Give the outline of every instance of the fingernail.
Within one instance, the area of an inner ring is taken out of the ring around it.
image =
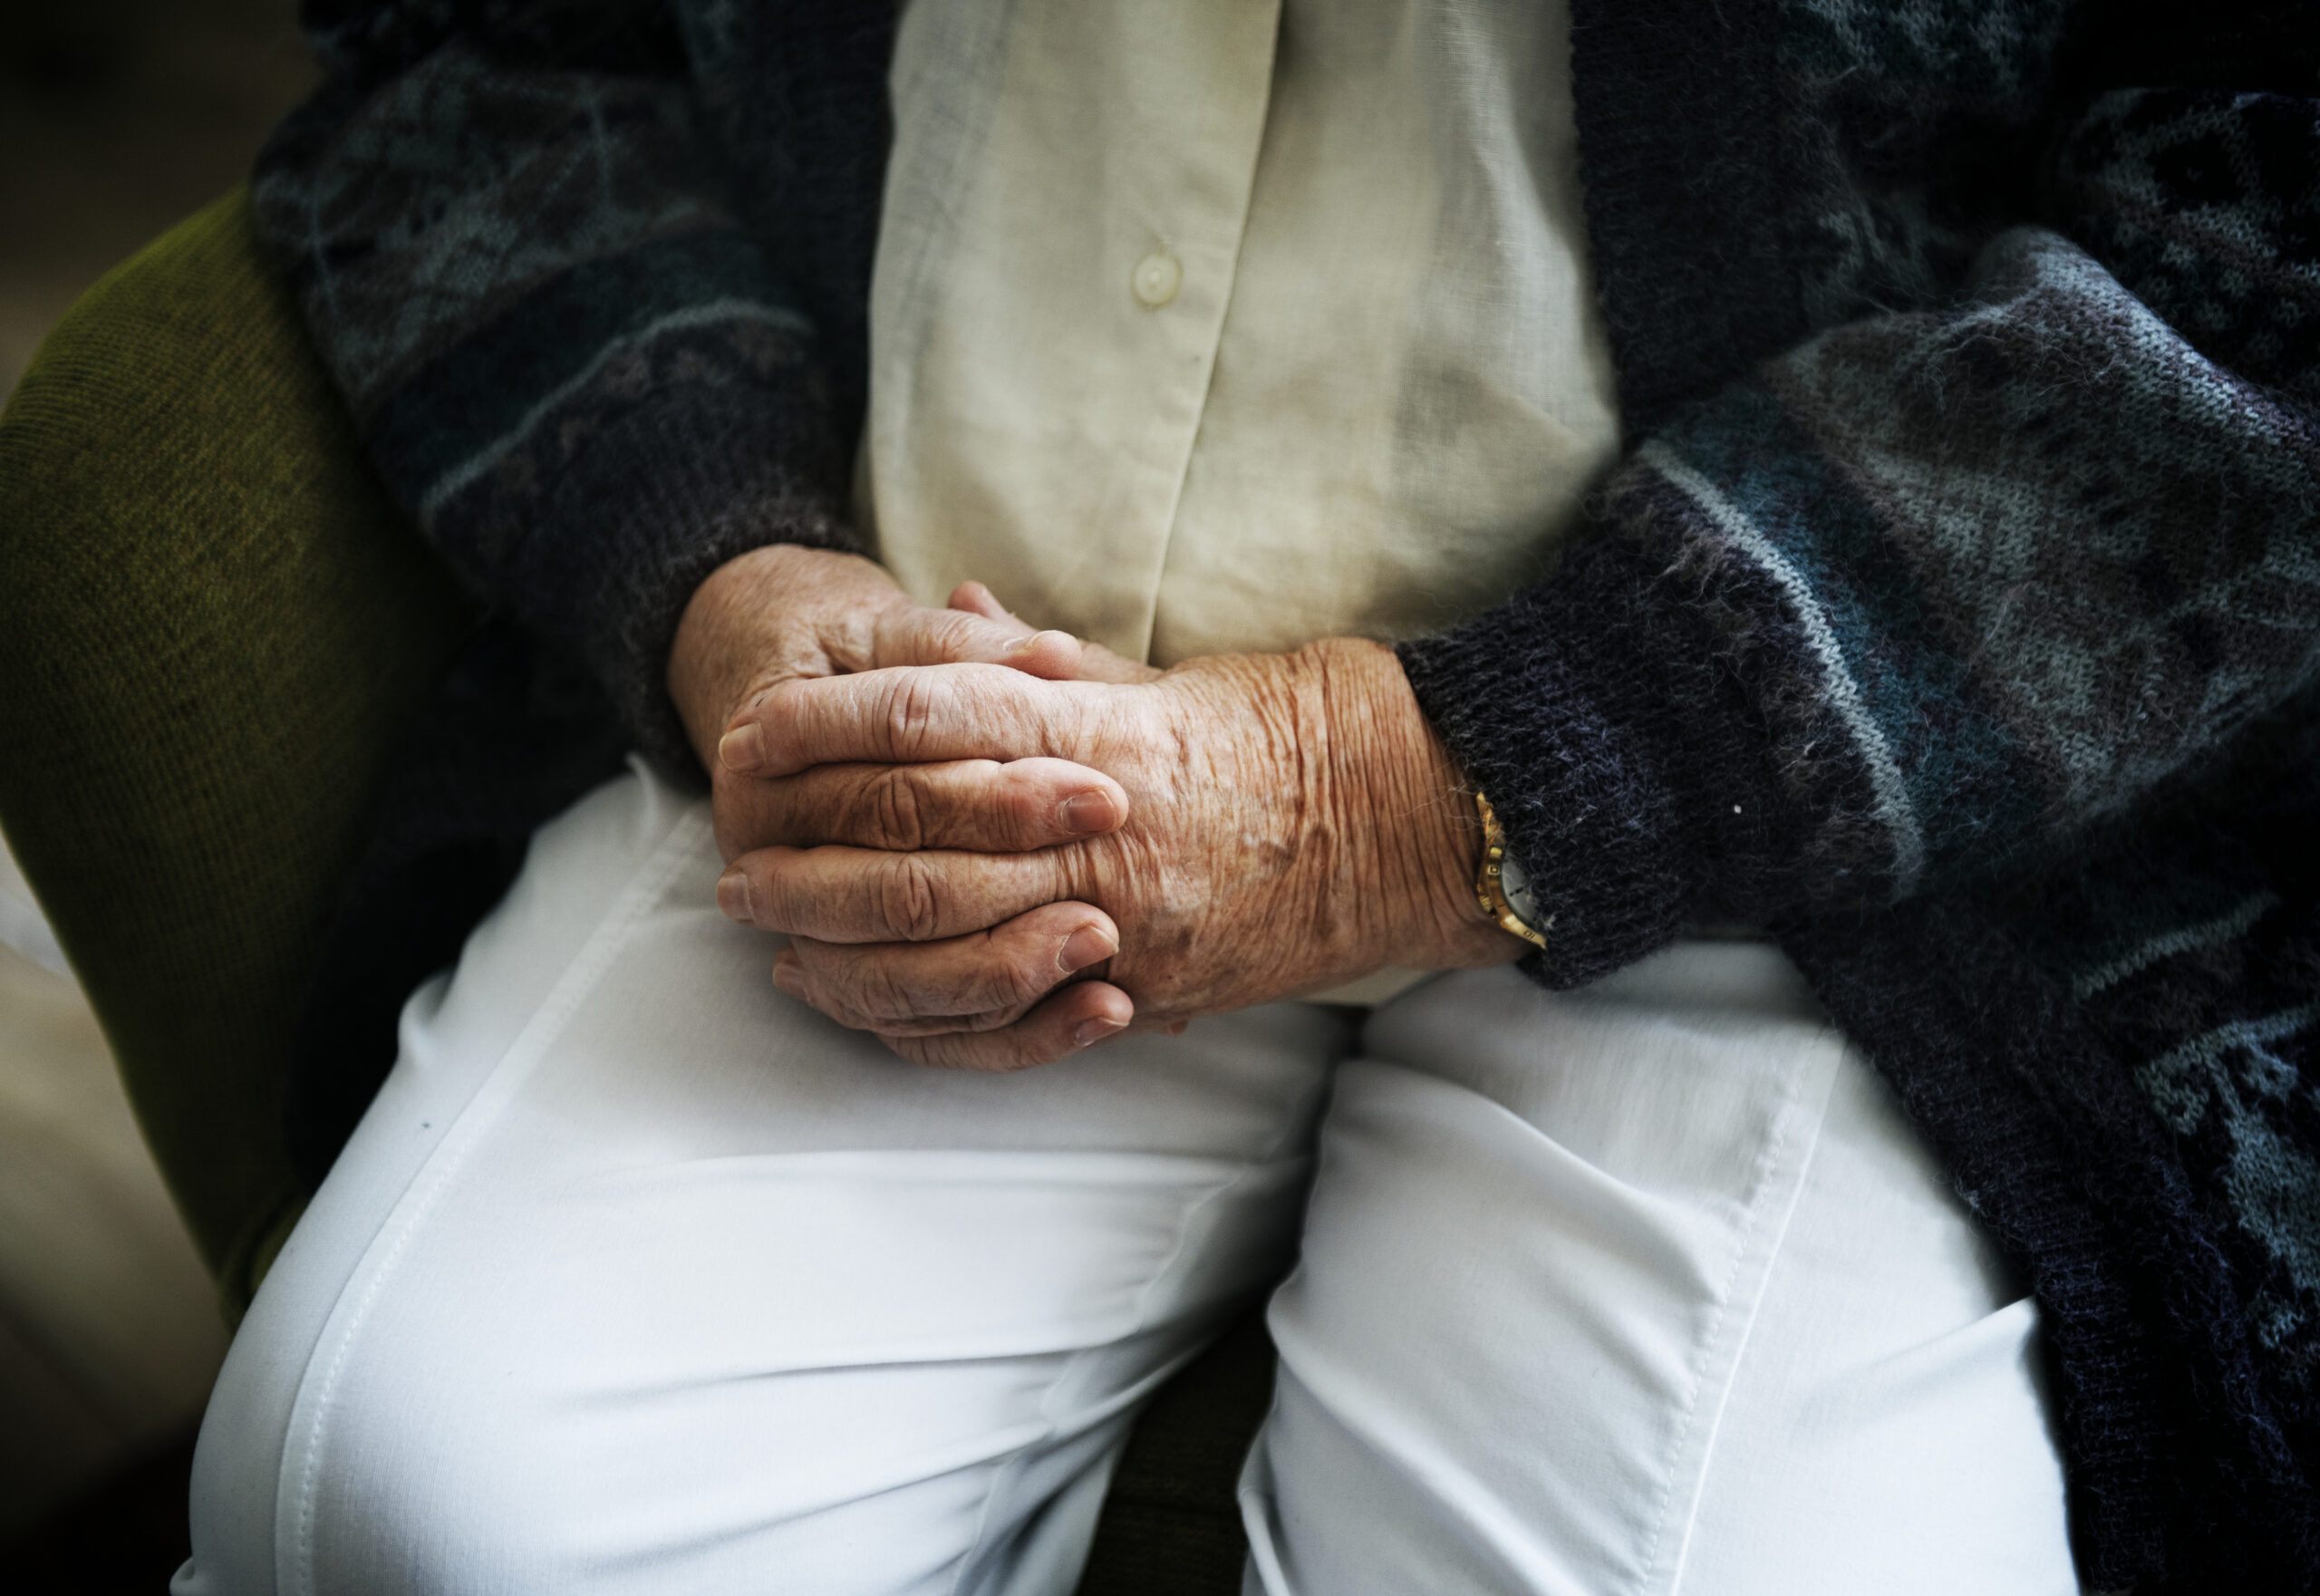
[[[737,773],[749,773],[757,769],[765,762],[764,736],[761,727],[753,722],[731,730],[720,739],[718,750],[720,759],[725,768]]]
[[[805,994],[805,979],[801,971],[793,958],[786,953],[772,965],[771,977],[776,987],[788,995],[802,999]]]
[[[1043,639],[1052,636],[1068,640],[1070,634],[1058,632],[1053,629],[1042,629],[1016,639],[1008,644],[1004,652],[1007,657],[1013,657],[1030,652],[1040,643]]]
[[[750,885],[746,872],[737,866],[725,872],[717,882],[716,895],[719,908],[730,918],[744,924],[755,924]]]
[[[1116,827],[1119,818],[1108,793],[1099,789],[1090,789],[1075,794],[1061,802],[1058,813],[1061,828],[1071,835],[1090,836],[1109,832]]]
[[[1090,1046],[1124,1029],[1122,1022],[1107,1019],[1095,1018],[1082,1022],[1074,1032],[1074,1046],[1083,1049]]]
[[[1058,956],[1058,967],[1066,973],[1077,972],[1112,956],[1117,950],[1116,941],[1097,925],[1086,925],[1078,930],[1061,944]]]

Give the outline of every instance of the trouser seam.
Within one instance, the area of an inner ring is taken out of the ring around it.
[[[646,905],[665,889],[703,820],[695,814],[684,816],[655,846],[536,1013],[469,1098],[439,1144],[386,1213],[330,1313],[291,1407],[291,1435],[286,1437],[281,1467],[291,1467],[292,1442],[302,1431],[305,1438],[296,1489],[296,1510],[288,1524],[276,1523],[276,1585],[285,1596],[314,1590],[314,1517],[325,1428],[346,1359],[375,1300],[419,1227],[465,1164],[475,1137],[460,1137],[461,1129],[514,1059],[527,1051],[536,1059],[561,1033],[610,967],[614,954]],[[302,1427],[297,1421],[308,1381],[316,1372],[311,1360],[334,1339],[329,1365],[322,1370],[312,1413]],[[344,1326],[334,1335],[333,1320],[359,1280],[361,1292]],[[395,1233],[375,1267],[370,1266],[370,1253],[391,1229]]]
[[[1694,1378],[1673,1431],[1648,1551],[1638,1568],[1637,1591],[1657,1588],[1672,1596],[1680,1591],[1699,1502],[1713,1459],[1723,1412],[1745,1359],[1753,1328],[1818,1148],[1840,1057],[1821,1071],[1821,1114],[1811,1120],[1812,1139],[1786,1187],[1786,1200],[1776,1217],[1764,1213],[1766,1204],[1776,1196],[1781,1185],[1773,1178],[1804,1118],[1801,1088],[1812,1070],[1793,1073],[1784,1085],[1775,1129],[1760,1150],[1752,1171],[1745,1220],[1707,1330],[1701,1339]],[[1750,1259],[1754,1237],[1767,1221],[1774,1226],[1718,1390],[1703,1417],[1702,1399],[1707,1393],[1707,1366],[1735,1310],[1734,1290]],[[1688,1474],[1688,1498],[1673,1549],[1664,1560],[1668,1571],[1664,1581],[1658,1577],[1676,1510],[1679,1475]],[[1687,1471],[1680,1465],[1701,1423],[1707,1427],[1696,1463]],[[1823,1044],[1841,1055],[1845,1043],[1832,1030],[1823,1033]]]

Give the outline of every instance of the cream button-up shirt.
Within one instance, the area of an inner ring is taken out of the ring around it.
[[[1161,664],[1211,652],[1287,648],[1326,634],[1406,637],[1483,608],[1532,577],[1618,444],[1610,360],[1590,291],[1577,181],[1564,0],[914,0],[901,24],[892,80],[896,126],[872,294],[870,403],[857,498],[884,563],[919,599],[939,605],[961,578],[981,577],[1018,614]]]

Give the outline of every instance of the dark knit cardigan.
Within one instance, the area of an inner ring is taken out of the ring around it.
[[[1400,655],[1426,711],[1497,808],[1556,916],[1539,980],[1585,982],[1714,917],[1769,925],[1883,1072],[2040,1303],[2081,1576],[2097,1590],[2320,1589],[2320,18],[2306,5],[2111,5],[2056,0],[1573,0],[1573,72],[1590,233],[1630,448],[1546,580]],[[695,584],[727,557],[773,540],[852,547],[844,492],[865,377],[865,307],[885,142],[889,11],[838,0],[307,0],[328,80],[262,157],[256,203],[386,484],[483,605],[477,645],[415,730],[326,954],[300,1058],[293,1139],[319,1175],[392,1058],[392,1009],[502,888],[532,827],[635,746],[697,779],[662,681],[675,621]]]

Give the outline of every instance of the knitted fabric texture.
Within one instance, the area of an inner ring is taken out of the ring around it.
[[[2120,86],[2103,50],[2061,5],[1737,7],[1693,20],[1773,82],[1696,81],[1707,130],[1774,107],[1786,156],[1769,184],[1735,148],[1703,149],[1688,186],[1604,180],[1667,171],[1668,131],[1631,125],[1659,74],[1658,22],[1581,8],[1575,48],[1591,224],[1638,447],[1599,497],[1594,527],[1546,584],[1402,654],[1423,704],[1496,808],[1557,919],[1537,973],[1562,985],[1590,980],[1709,917],[1774,924],[1842,1024],[1869,1049],[2040,1299],[2054,1375],[2081,1572],[2091,1587],[2309,1589],[2320,1554],[2311,1469],[2320,1459],[2320,1170],[2310,1064],[2319,975],[2308,858],[2320,830],[2307,688],[2320,664],[2320,434],[2313,421],[2320,301],[2320,120],[2307,28],[2236,16],[2251,93],[2231,89],[2232,53],[2192,44],[2155,86]],[[1764,302],[1727,307],[1702,342],[1653,310],[1694,295],[1720,260]]]
[[[2316,831],[2311,688],[2320,663],[2320,34],[2298,5],[2189,8],[2055,0],[1573,0],[1574,85],[1589,226],[1632,448],[1558,569],[1482,617],[1400,651],[1422,705],[1498,811],[1557,918],[1537,976],[1568,985],[1615,970],[1707,917],[1774,925],[1841,1023],[1870,1050],[2043,1306],[2082,1577],[2091,1588],[2313,1590],[2320,1559],[2320,1133],[2310,1059],[2320,977],[2308,840]],[[844,449],[857,422],[891,11],[701,0],[328,0],[308,7],[333,77],[269,147],[256,192],[328,363],[392,490],[458,571],[516,624],[593,672],[632,736],[667,765],[688,762],[659,678],[677,615],[699,577],[744,547],[785,538],[841,547]],[[488,807],[524,783],[478,771],[466,801]],[[538,783],[498,816],[503,831],[550,796]]]

